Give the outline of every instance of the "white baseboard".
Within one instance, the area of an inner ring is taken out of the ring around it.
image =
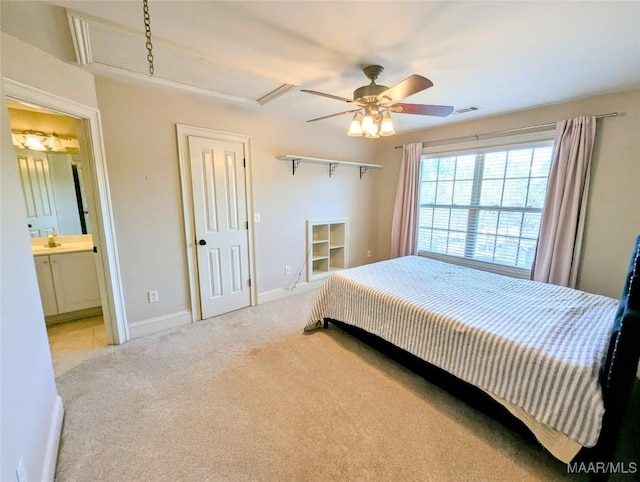
[[[62,398],[57,394],[56,397],[53,408],[46,449],[43,465],[41,479],[43,481],[54,481],[56,467],[58,454],[58,450],[61,436],[64,413]]]
[[[74,320],[103,314],[102,307],[100,306],[90,308],[67,313],[58,314],[45,317],[46,325],[50,325]]]
[[[129,338],[132,339],[136,338],[179,326],[191,323],[192,321],[192,311],[183,311],[154,318],[131,323],[128,325],[129,331]]]
[[[314,280],[316,281],[298,283],[294,289],[280,288],[263,292],[258,294],[258,304],[259,304],[287,297],[298,293],[320,288],[327,279]]]

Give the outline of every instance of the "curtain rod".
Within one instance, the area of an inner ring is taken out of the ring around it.
[[[487,136],[531,130],[545,128],[554,127],[557,123],[552,123],[541,124],[532,126],[508,129],[501,130],[477,134],[454,137],[431,141],[426,141],[422,143],[423,147],[433,144],[451,141],[459,141],[469,139],[477,139],[482,136]],[[597,115],[594,118],[598,119],[618,116],[618,112],[614,112],[610,113]],[[395,146],[395,149],[399,149],[404,146]]]

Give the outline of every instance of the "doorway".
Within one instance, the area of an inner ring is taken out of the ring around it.
[[[255,276],[252,219],[251,163],[249,140],[247,136],[182,125],[177,125],[182,193],[187,245],[187,257],[193,322],[256,304],[256,283],[251,283]]]
[[[66,119],[75,124],[78,142],[77,147],[83,173],[78,181],[83,187],[86,194],[83,204],[91,215],[90,228],[86,229],[88,235],[91,230],[92,242],[91,261],[89,262],[79,256],[65,267],[72,271],[77,268],[83,271],[94,269],[98,285],[98,300],[96,304],[101,306],[106,342],[110,344],[124,343],[129,337],[123,302],[122,287],[115,244],[113,220],[108,185],[108,181],[103,149],[102,136],[98,110],[31,87],[8,79],[4,79],[5,95],[8,102],[15,102],[54,114]],[[80,201],[76,196],[76,183],[70,189],[78,211]],[[67,308],[72,311],[79,306],[72,295],[68,300],[71,304]]]
[[[15,149],[27,216],[25,223],[31,236],[31,244],[55,374],[59,375],[88,358],[96,351],[108,346],[93,250],[94,245],[88,207],[82,166],[88,162],[81,154],[87,150],[79,147],[75,118],[9,99],[7,103],[13,143]]]

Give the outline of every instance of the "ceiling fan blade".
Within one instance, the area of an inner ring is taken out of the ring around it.
[[[355,112],[362,110],[360,109],[352,109],[354,110],[350,110],[325,116],[305,121],[308,122],[312,122],[329,118],[338,116]]]
[[[350,103],[353,103],[353,100],[338,96],[334,95],[306,89],[302,89],[299,91],[307,93],[321,96]]]
[[[424,115],[441,117],[445,117],[452,113],[454,109],[454,106],[432,105],[417,104],[397,103],[390,107],[391,111],[396,113],[409,114]]]
[[[393,103],[416,93],[424,90],[433,86],[433,83],[428,79],[419,75],[414,74],[383,92],[378,95],[379,100],[384,103]]]

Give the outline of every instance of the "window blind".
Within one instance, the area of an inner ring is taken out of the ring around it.
[[[421,164],[419,225],[418,232],[418,252],[449,256],[516,268],[529,271],[533,262],[553,150],[553,141],[548,141],[496,147],[428,156],[423,156]]]

